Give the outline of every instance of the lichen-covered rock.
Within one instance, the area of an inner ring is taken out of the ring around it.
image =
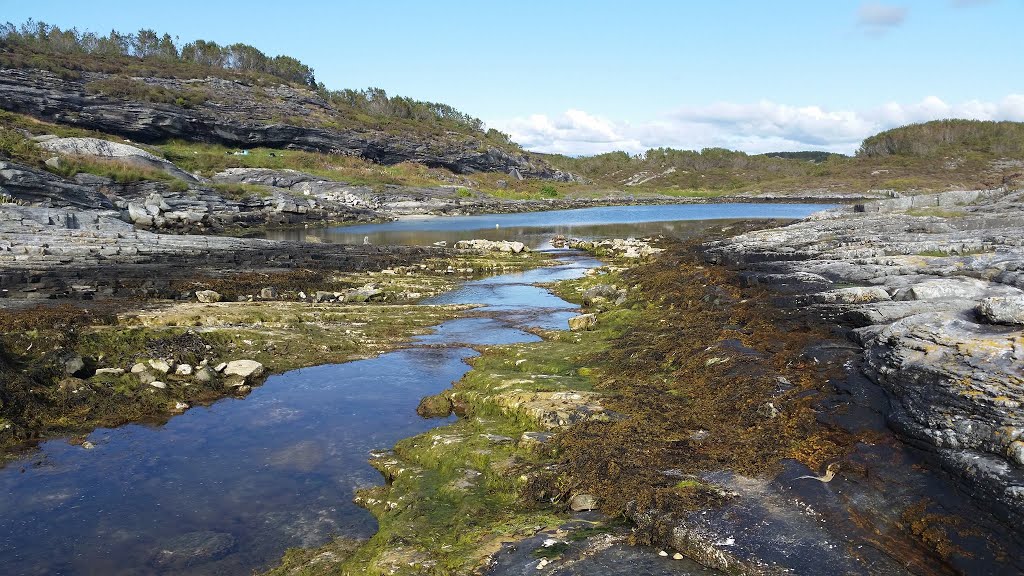
[[[887,301],[891,299],[889,294],[884,288],[876,286],[870,286],[868,287],[855,287],[835,289],[817,293],[813,295],[813,299],[818,302],[825,303],[838,303],[847,304],[866,303],[882,301]]]
[[[39,143],[42,148],[65,155],[78,156],[89,156],[105,158],[113,158],[137,167],[159,170],[180,179],[191,182],[199,181],[196,177],[178,168],[170,162],[137,147],[126,144],[90,137],[74,137],[70,138],[52,138]]]

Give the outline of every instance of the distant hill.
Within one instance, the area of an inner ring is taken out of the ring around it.
[[[864,140],[856,155],[864,157],[903,156],[920,157],[973,153],[996,156],[1024,157],[1024,123],[1004,121],[999,122],[956,119],[947,119],[909,125],[881,132]]]
[[[753,192],[789,193],[812,190],[828,190],[840,192],[862,192],[874,189],[905,192],[957,188],[985,188],[1020,185],[1024,179],[1024,123],[962,120],[944,120],[892,129],[867,138],[855,157],[817,151],[774,152],[754,155],[718,148],[706,148],[698,151],[657,148],[638,155],[616,152],[584,157],[543,155],[550,164],[579,175],[605,187],[635,190],[652,190],[684,196],[712,196],[722,194]]]

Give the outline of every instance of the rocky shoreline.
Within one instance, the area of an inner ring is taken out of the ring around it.
[[[770,288],[848,329],[849,338],[863,349],[863,373],[888,393],[890,401],[889,423],[905,440],[930,454],[979,501],[1016,525],[1024,515],[1024,415],[1018,410],[1024,393],[1024,378],[1018,365],[1024,353],[1022,334],[1023,315],[1024,217],[1021,191],[990,191],[981,194],[916,196],[913,207],[903,200],[889,200],[860,210],[835,210],[789,226],[742,235],[707,246],[707,260],[736,268],[747,283]],[[906,209],[927,206],[954,211],[941,217],[907,215]]]

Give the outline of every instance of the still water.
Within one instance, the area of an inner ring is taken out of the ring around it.
[[[316,236],[325,241],[337,243],[362,244],[366,238],[372,244],[427,245],[442,241],[450,245],[462,239],[518,240],[532,247],[540,246],[554,234],[578,238],[646,236],[657,235],[688,237],[707,227],[709,220],[730,221],[755,218],[797,219],[832,206],[817,204],[751,204],[690,204],[604,207],[529,213],[442,217],[418,217],[388,223],[303,230],[275,231],[267,233],[267,238],[285,240],[302,240],[309,236]]]

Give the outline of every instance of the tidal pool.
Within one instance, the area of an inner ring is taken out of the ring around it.
[[[334,535],[369,537],[376,529],[374,517],[351,502],[357,488],[381,482],[379,474],[366,463],[370,450],[390,448],[396,441],[444,423],[446,419],[423,420],[414,411],[421,397],[441,392],[470,369],[464,360],[476,354],[467,345],[537,341],[537,337],[522,330],[531,327],[562,328],[577,307],[531,284],[575,277],[599,262],[567,252],[560,265],[471,282],[426,303],[479,303],[478,316],[439,324],[434,333],[417,338],[410,348],[366,360],[307,368],[273,376],[244,399],[225,399],[207,407],[196,407],[158,427],[136,425],[96,430],[88,438],[96,447],[90,450],[59,440],[44,443],[37,454],[0,469],[0,560],[4,575],[246,574],[274,564],[289,546],[318,546]]]

